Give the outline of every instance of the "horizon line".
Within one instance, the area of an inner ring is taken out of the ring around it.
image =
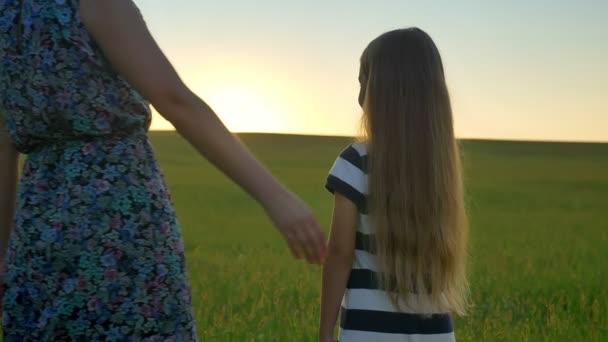
[[[505,142],[514,142],[545,143],[569,143],[592,144],[608,144],[608,140],[603,141],[595,140],[569,140],[547,139],[522,139],[512,138],[506,139],[502,138],[482,137],[456,137],[457,140],[474,141]],[[241,135],[275,135],[292,136],[315,137],[356,138],[355,135],[325,134],[311,133],[310,134],[293,132],[265,132],[243,131],[231,131],[232,134]],[[164,132],[177,133],[175,129],[150,129],[150,132]]]

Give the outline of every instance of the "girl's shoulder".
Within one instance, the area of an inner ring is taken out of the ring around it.
[[[336,159],[332,167],[326,180],[325,188],[330,192],[335,194],[337,192],[351,200],[357,207],[359,212],[366,213],[366,194],[368,193],[367,176],[367,148],[366,143],[358,142],[350,144],[345,148],[342,151]]]
[[[346,161],[355,166],[367,174],[367,162],[368,146],[366,142],[355,142],[350,144],[345,148],[341,152],[338,158]]]
[[[368,146],[367,142],[363,141],[361,142],[357,142],[350,144],[346,149],[351,148],[353,149],[362,157],[366,156],[368,153]]]

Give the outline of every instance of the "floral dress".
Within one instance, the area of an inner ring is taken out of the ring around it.
[[[151,118],[148,103],[110,66],[81,23],[78,8],[78,0],[0,0],[0,115],[16,148],[27,156],[19,185],[16,214],[5,265],[2,325],[4,341],[195,341],[196,337],[182,238],[165,182],[146,134]]]

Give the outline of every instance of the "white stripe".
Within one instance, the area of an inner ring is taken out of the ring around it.
[[[385,292],[381,290],[361,289],[347,289],[343,301],[343,306],[348,309],[365,310],[392,312],[410,313],[415,314],[434,314],[445,313],[445,310],[442,310],[427,303],[422,303],[415,294],[410,294],[400,302],[400,311],[394,306]]]
[[[454,333],[436,334],[427,335],[417,334],[407,335],[409,334],[395,334],[361,331],[340,329],[340,342],[418,342],[455,342],[455,338]]]
[[[330,174],[345,182],[362,194],[367,194],[367,177],[361,170],[344,159],[339,156],[334,164],[330,172]]]
[[[361,232],[361,233],[369,235],[374,234],[374,230],[372,226],[371,220],[369,215],[359,213],[359,219],[357,225],[357,231]]]
[[[375,256],[365,251],[359,250],[355,250],[355,254],[353,260],[353,264],[352,269],[367,269],[373,271],[377,271]]]
[[[367,155],[367,144],[365,143],[353,143],[351,146],[358,152],[361,157]]]

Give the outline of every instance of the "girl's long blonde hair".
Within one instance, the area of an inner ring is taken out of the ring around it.
[[[428,34],[417,28],[388,31],[371,42],[362,55],[360,76],[361,92],[359,99],[364,111],[363,124],[370,151],[368,156],[370,193],[369,206],[371,219],[376,229],[374,246],[379,270],[379,280],[382,288],[389,293],[394,304],[400,308],[407,294],[416,293],[418,300],[464,315],[467,305],[467,284],[465,272],[465,263],[468,227],[464,204],[459,149],[454,135],[452,111],[442,63],[438,49]]]

